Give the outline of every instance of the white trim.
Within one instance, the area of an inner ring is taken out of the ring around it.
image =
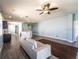
[[[69,42],[70,43],[72,43],[76,41],[71,41],[66,39],[58,38],[60,37],[48,36],[42,35],[34,33],[33,34],[35,35],[47,37],[52,38],[58,39]]]

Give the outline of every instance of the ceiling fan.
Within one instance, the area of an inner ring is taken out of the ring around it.
[[[36,9],[36,11],[42,11],[40,14],[40,15],[46,13],[47,14],[51,14],[50,11],[55,10],[57,10],[59,8],[57,7],[50,8],[50,3],[45,3],[47,4],[43,4],[45,5],[41,8],[43,9]]]

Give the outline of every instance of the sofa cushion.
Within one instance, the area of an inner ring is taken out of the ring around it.
[[[27,41],[31,44],[32,44],[33,47],[34,45],[34,49],[37,48],[37,42],[36,41],[32,39],[28,39]]]
[[[21,38],[24,39],[26,38],[26,32],[22,32],[21,34]]]

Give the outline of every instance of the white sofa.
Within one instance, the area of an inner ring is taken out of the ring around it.
[[[51,46],[50,45],[41,43],[36,41],[32,39],[24,40],[26,39],[20,39],[20,42],[22,47],[30,57],[32,59],[46,59],[51,56]]]

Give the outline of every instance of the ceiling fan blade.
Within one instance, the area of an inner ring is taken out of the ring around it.
[[[43,6],[43,10],[45,10],[47,7],[49,10],[50,4],[51,3],[48,3]]]
[[[46,6],[49,8],[50,7],[50,3],[49,2]]]
[[[44,11],[41,9],[36,9],[36,11]]]
[[[53,7],[55,8],[51,8],[48,10],[55,10],[59,8],[57,7]]]
[[[44,13],[42,12],[41,12],[40,15]]]

